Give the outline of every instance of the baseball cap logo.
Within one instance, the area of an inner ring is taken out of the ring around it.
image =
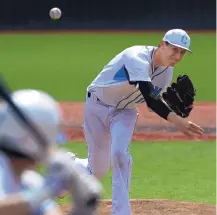
[[[181,40],[182,44],[187,45],[188,39],[186,36],[182,36]]]

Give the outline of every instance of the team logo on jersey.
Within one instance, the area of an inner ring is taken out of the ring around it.
[[[156,86],[155,85],[153,92],[152,90],[151,96],[152,98],[156,98],[160,93],[162,89],[163,88],[160,88]],[[141,98],[140,96],[137,101],[134,103],[145,103],[145,100],[141,94]]]
[[[160,88],[156,86],[155,85],[154,89],[151,94],[151,97],[156,98],[160,93],[162,89],[163,88]]]

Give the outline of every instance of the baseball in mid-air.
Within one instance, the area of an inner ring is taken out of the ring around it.
[[[51,9],[49,13],[49,14],[51,18],[52,19],[56,20],[61,18],[62,13],[60,9],[56,7],[55,7]]]

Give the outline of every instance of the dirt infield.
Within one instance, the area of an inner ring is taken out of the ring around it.
[[[136,200],[131,200],[132,215],[215,215],[216,207],[215,205],[207,204],[194,203],[182,202],[167,200],[146,200],[138,199]],[[111,213],[111,201],[109,200],[103,200],[98,210],[96,215],[110,215]],[[70,211],[71,207],[70,205],[61,205],[61,209],[66,215]]]
[[[187,138],[178,131],[170,124],[164,120],[159,118],[156,114],[149,112],[147,108],[143,105],[139,106],[139,110],[140,114],[137,123],[133,138],[133,140],[146,142],[149,141],[173,141],[177,140],[182,141],[197,141],[208,140],[215,141],[216,137],[216,103],[196,103],[191,115],[190,119],[204,128],[205,132],[202,138],[191,139]],[[190,203],[173,201],[169,200],[131,200],[132,214],[135,215],[214,215],[216,210],[216,206],[208,204]],[[84,141],[83,130],[82,126],[83,122],[83,103],[72,103],[68,102],[60,104],[64,111],[64,122],[68,136],[68,140]],[[101,204],[99,209],[97,215],[107,215],[111,214],[111,201],[105,199]],[[62,205],[60,206],[65,215],[70,209],[72,205]]]
[[[181,133],[172,125],[163,119],[162,119],[155,114],[156,113],[149,112],[145,105],[139,105],[139,116],[133,138],[134,141],[193,141],[199,141],[206,140],[215,141],[216,137],[216,103],[212,102],[207,103],[196,103],[194,108],[189,119],[203,127],[205,133],[202,137],[198,138],[189,138],[185,136]],[[83,115],[83,103],[74,103],[68,102],[61,104],[64,111],[64,122],[68,136],[68,140],[80,141],[84,141],[83,129],[82,127],[84,118]]]

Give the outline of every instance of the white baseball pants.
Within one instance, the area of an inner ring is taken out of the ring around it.
[[[118,110],[113,107],[109,106],[98,100],[93,93],[90,98],[87,97],[84,109],[84,131],[85,137],[88,147],[88,165],[94,175],[100,179],[104,177],[109,170],[110,164],[111,162],[112,172],[112,215],[130,215],[131,211],[129,197],[129,192],[131,177],[132,158],[129,152],[129,145],[131,141],[138,116],[137,110]]]

